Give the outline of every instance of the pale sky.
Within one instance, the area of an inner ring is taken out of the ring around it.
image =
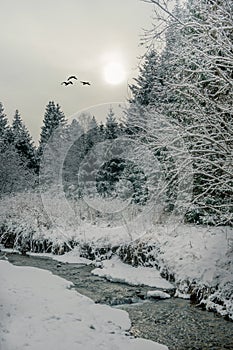
[[[0,38],[1,49],[0,60],[0,100],[3,104],[10,121],[15,110],[18,108],[25,123],[35,140],[38,139],[46,105],[51,99],[60,104],[67,118],[80,110],[96,104],[125,100],[129,95],[127,85],[130,80],[137,75],[138,56],[145,52],[145,47],[139,46],[140,37],[143,33],[143,28],[150,28],[153,6],[138,0],[6,0],[0,0],[1,5],[0,20],[1,25]],[[118,63],[123,70],[122,81],[117,84],[112,84],[105,79],[104,68],[113,62]],[[69,76],[75,74],[81,80],[87,80],[91,82],[91,86],[83,86],[78,82],[67,87],[60,83]]]

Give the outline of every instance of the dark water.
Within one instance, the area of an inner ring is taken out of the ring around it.
[[[77,291],[89,297],[98,303],[105,303],[125,310],[129,313],[132,324],[131,333],[137,336],[153,340],[167,345],[170,350],[184,350],[188,349],[197,350],[208,350],[233,349],[233,322],[226,321],[221,317],[211,312],[204,311],[194,306],[190,305],[189,301],[175,298],[156,301],[143,301],[143,297],[150,288],[144,287],[135,287],[120,283],[112,283],[102,278],[91,275],[92,266],[86,266],[78,264],[67,264],[59,263],[49,258],[29,257],[16,254],[7,254],[8,260],[15,265],[32,266],[48,270],[74,283],[74,286]]]

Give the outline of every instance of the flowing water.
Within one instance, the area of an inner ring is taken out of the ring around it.
[[[24,256],[17,254],[7,254],[8,260],[15,265],[31,266],[49,270],[53,273],[74,283],[74,288],[79,292],[91,298],[97,303],[103,303],[126,310],[129,314],[132,324],[130,332],[136,336],[153,340],[167,345],[170,350],[208,350],[233,349],[233,322],[227,321],[214,313],[205,311],[190,304],[188,300],[173,298],[162,300],[156,300],[152,301],[144,300],[145,293],[152,288],[131,286],[121,283],[112,283],[103,278],[98,277],[91,274],[92,266],[86,266],[78,264],[67,264],[59,263],[49,258],[40,257]]]

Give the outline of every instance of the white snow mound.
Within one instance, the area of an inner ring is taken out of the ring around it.
[[[147,297],[150,298],[162,299],[166,299],[170,298],[170,295],[167,293],[159,290],[155,290],[153,291],[148,291],[147,293]]]
[[[113,257],[112,259],[103,261],[102,268],[97,268],[92,270],[92,274],[102,277],[104,277],[110,281],[126,283],[130,285],[143,285],[167,290],[175,288],[172,284],[160,276],[159,272],[156,268],[142,267],[133,267],[124,263],[117,257]]]

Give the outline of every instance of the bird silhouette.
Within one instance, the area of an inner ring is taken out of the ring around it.
[[[91,85],[90,82],[86,81],[80,81],[80,83],[82,83],[84,85],[89,85],[90,86]]]
[[[61,83],[61,85],[65,84],[63,85],[67,86],[71,84],[73,85],[73,82],[71,81],[66,81],[68,82],[65,81]]]
[[[71,76],[66,80],[68,81],[72,79],[78,80],[77,79],[77,77],[73,75]]]

